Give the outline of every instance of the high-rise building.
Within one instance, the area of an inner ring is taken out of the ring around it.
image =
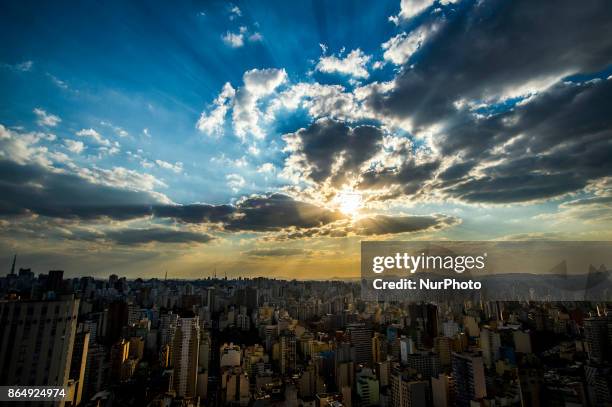
[[[424,380],[429,380],[430,377],[434,377],[438,375],[440,371],[440,361],[438,356],[436,353],[424,351],[422,351],[415,353],[407,355],[406,367],[407,366],[413,369],[419,374],[421,375]]]
[[[232,343],[229,344],[225,343],[220,348],[220,367],[235,367],[241,365],[241,350],[239,345],[235,345]]]
[[[431,379],[433,402],[433,407],[446,407],[451,405],[450,383],[450,379],[447,375],[442,373],[437,377],[432,377]]]
[[[85,382],[85,372],[89,346],[90,338],[90,333],[82,329],[75,334],[75,338],[71,365],[70,378],[74,380],[76,385],[74,397],[71,405],[79,405],[82,399]]]
[[[390,378],[391,392],[390,397],[391,407],[416,407],[427,406],[427,403],[429,388],[427,381],[419,380],[407,373],[395,370]]]
[[[438,354],[441,366],[446,367],[450,366],[451,362],[452,342],[451,338],[444,336],[439,336],[434,339],[434,351]]]
[[[173,340],[172,359],[174,372],[173,377],[173,387],[178,396],[187,398],[196,396],[197,390],[197,383],[198,363],[200,336],[200,329],[198,316],[191,318],[179,318]]]
[[[482,350],[483,357],[485,365],[489,368],[499,359],[500,355],[501,340],[499,333],[494,331],[487,327],[483,327],[480,332],[480,346]]]
[[[607,359],[612,352],[610,349],[608,341],[608,320],[604,317],[592,317],[584,320],[585,339],[586,339],[588,358],[593,361],[600,363]]]
[[[114,381],[123,381],[127,379],[123,373],[124,371],[124,363],[128,360],[130,347],[130,343],[124,339],[122,339],[112,345],[110,354],[111,356],[110,362],[111,366],[111,379]]]
[[[352,323],[347,325],[346,330],[349,336],[351,345],[355,346],[355,363],[360,364],[369,364],[372,360],[372,344],[371,340],[372,334],[372,330],[363,323]]]
[[[177,324],[179,316],[171,312],[161,315],[160,320],[159,334],[160,336],[160,346],[171,344],[173,339]]]
[[[279,339],[280,355],[280,370],[281,374],[286,374],[295,371],[296,367],[296,338],[294,333],[290,331],[286,331],[280,335]]]
[[[513,340],[516,353],[523,353],[528,354],[532,353],[530,333],[523,331],[517,330],[513,332]]]
[[[471,401],[481,399],[486,396],[486,389],[484,367],[483,359],[480,355],[452,353],[452,369],[456,395],[455,394],[456,405],[460,407],[469,406]]]
[[[376,376],[372,370],[368,368],[365,368],[357,373],[356,388],[357,395],[358,395],[361,402],[360,405],[365,406],[375,406],[379,405],[380,398],[379,389],[379,382],[376,377]]]
[[[403,336],[399,339],[400,351],[400,359],[402,364],[407,364],[408,356],[416,351],[416,346],[412,338],[408,338]]]
[[[107,360],[108,354],[103,345],[91,341],[88,349],[83,392],[83,400],[86,400],[102,389],[108,376],[108,364]]]
[[[128,304],[124,301],[118,300],[110,303],[106,312],[106,326],[105,335],[106,343],[110,345],[115,343],[121,338],[122,328],[128,323]]]
[[[59,386],[66,386],[68,383],[76,330],[79,300],[71,298],[48,301],[26,301],[16,300],[0,301],[0,385]]]
[[[612,405],[612,367],[604,366],[585,365],[585,373],[590,401],[592,406],[608,406]]]
[[[373,363],[378,363],[386,360],[387,352],[387,339],[384,335],[376,332],[372,338],[372,351]]]

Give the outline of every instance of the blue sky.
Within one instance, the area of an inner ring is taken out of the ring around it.
[[[223,2],[136,4],[125,3],[37,4],[35,16],[29,3],[11,3],[3,5],[3,22],[0,32],[11,46],[2,48],[2,63],[15,65],[32,60],[32,69],[26,72],[3,69],[0,84],[10,98],[3,98],[0,108],[0,116],[5,125],[37,128],[33,109],[39,107],[62,118],[61,124],[56,128],[58,137],[74,138],[73,133],[84,128],[91,128],[122,144],[122,153],[96,161],[106,165],[126,164],[128,168],[137,168],[139,163],[126,163],[125,151],[143,148],[151,158],[183,163],[186,175],[172,178],[169,196],[181,203],[199,200],[224,202],[231,198],[223,186],[226,178],[218,166],[211,167],[209,160],[221,153],[234,160],[242,158],[242,149],[237,140],[227,137],[220,141],[203,137],[194,126],[203,108],[213,100],[225,82],[239,85],[246,70],[274,67],[284,68],[293,81],[312,80],[307,74],[321,54],[320,44],[326,44],[333,53],[345,48],[363,47],[364,51],[378,52],[382,41],[397,30],[392,23],[377,24],[397,10],[398,4],[381,4],[366,15],[360,12],[367,3],[346,2],[289,4],[281,1],[273,3],[235,4]],[[240,27],[247,27],[249,34],[260,33],[262,40],[248,41],[238,49],[228,46],[221,38],[228,32],[239,32]],[[280,129],[297,129],[303,120],[297,115],[279,124]],[[131,136],[120,139],[110,125],[124,129]],[[207,193],[204,197],[192,188],[206,187]],[[274,156],[257,158],[252,164],[269,159],[279,159]],[[264,151],[274,139],[264,141]],[[143,136],[145,127],[153,137]],[[332,81],[322,74],[321,81]],[[231,10],[238,7],[240,15]]]
[[[322,270],[339,276],[356,274],[360,239],[507,239],[512,238],[609,239],[612,187],[610,175],[612,34],[609,27],[610,5],[603,1],[588,5],[534,5],[527,1],[396,0],[383,2],[334,1],[294,2],[6,2],[0,5],[0,164],[4,173],[0,185],[0,261],[20,252],[26,266],[65,268],[76,276],[85,268],[102,275],[119,266],[127,275],[146,275],[152,268],[169,267],[176,276],[197,276],[213,267],[233,273],[259,274],[272,269],[277,276],[305,278]],[[110,253],[117,263],[102,262]]]

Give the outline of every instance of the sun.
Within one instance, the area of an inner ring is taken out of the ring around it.
[[[356,215],[359,210],[362,206],[362,195],[359,193],[351,191],[345,191],[339,193],[336,197],[335,201],[336,201],[340,210],[344,213],[351,216]]]

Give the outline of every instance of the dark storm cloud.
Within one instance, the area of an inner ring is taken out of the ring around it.
[[[105,235],[105,239],[111,240],[115,243],[123,245],[135,245],[155,242],[162,243],[206,243],[214,239],[213,237],[205,234],[187,231],[176,230],[164,228],[149,228],[145,229],[126,229],[108,232]]]
[[[567,0],[552,2],[537,2],[526,0],[509,1],[496,0],[464,2],[457,11],[441,24],[439,29],[426,41],[419,53],[410,60],[395,80],[395,87],[388,95],[374,95],[369,102],[371,107],[385,115],[400,118],[411,118],[416,126],[440,121],[455,111],[454,102],[463,99],[472,100],[498,96],[503,92],[531,82],[582,72],[587,73],[601,70],[612,63],[612,3],[606,0],[578,2]]]
[[[299,148],[295,153],[302,153],[306,160],[304,164],[310,167],[310,178],[314,181],[319,183],[331,178],[332,185],[340,185],[350,173],[358,173],[359,167],[376,153],[380,149],[379,145],[384,135],[381,129],[373,126],[360,126],[352,128],[344,123],[329,119],[321,119],[311,124],[308,128],[302,129],[287,137],[295,137],[299,142]],[[339,166],[335,166],[335,162],[340,157],[343,163]]]
[[[3,159],[0,163],[0,215],[4,216],[33,214],[53,218],[91,220],[104,217],[117,220],[126,220],[149,216],[171,219],[187,223],[216,223],[223,229],[230,231],[272,231],[290,227],[299,228],[309,228],[324,225],[342,218],[342,213],[297,200],[282,194],[254,196],[240,200],[236,205],[220,205],[198,204],[185,205],[163,204],[151,193],[134,191],[93,183],[77,175],[55,172],[37,165],[21,165]]]
[[[358,189],[378,189],[390,187],[396,187],[391,189],[397,194],[406,195],[413,195],[421,192],[425,183],[429,180],[433,179],[435,171],[439,168],[440,164],[439,160],[422,163],[418,163],[412,158],[405,160],[400,168],[388,168],[369,170],[362,174],[361,179],[358,185]]]
[[[11,161],[0,160],[0,215],[16,215],[29,213],[56,218],[70,218],[89,219],[101,217],[107,217],[120,220],[144,216],[150,213],[150,205],[158,199],[148,192],[130,190],[93,183],[77,175],[51,171],[47,168],[36,165],[21,165]]]
[[[433,215],[373,215],[352,221],[348,220],[344,220],[320,227],[301,230],[290,231],[276,236],[274,240],[286,240],[308,238],[333,237],[345,237],[350,235],[365,236],[386,235],[393,234],[427,232],[439,230],[459,224],[461,220],[455,217],[438,214]]]
[[[582,189],[592,181],[608,176],[612,174],[612,96],[612,80],[600,80],[582,84],[559,84],[509,112],[487,118],[465,120],[462,124],[448,128],[444,137],[437,141],[442,152],[448,155],[458,155],[468,159],[454,164],[439,176],[439,187],[444,188],[447,193],[466,201],[475,202],[509,203],[551,198]],[[469,170],[478,163],[492,161],[498,163],[480,170],[478,176],[468,175]]]
[[[358,220],[352,227],[355,234],[366,236],[373,235],[377,235],[394,234],[437,230],[457,224],[460,219],[443,215],[411,216],[398,216],[376,215],[371,217]]]
[[[236,211],[235,206],[224,204],[220,205],[200,204],[189,204],[185,205],[157,205],[153,207],[153,213],[156,217],[165,218],[171,218],[179,220],[186,223],[221,223],[227,221]]]
[[[243,231],[263,232],[280,230],[286,228],[312,228],[331,223],[345,217],[340,212],[331,210],[309,203],[296,200],[289,196],[282,194],[277,193],[266,195],[258,195],[244,198],[233,205],[214,205],[198,204],[179,206],[181,205],[167,205],[155,207],[154,212],[157,217],[166,217],[189,223],[217,223],[223,230],[236,232]]]
[[[302,228],[311,228],[324,225],[345,218],[340,212],[330,210],[305,202],[297,201],[290,197],[282,194],[274,194],[267,196],[250,197],[239,202],[236,206],[236,214],[223,225],[228,230],[237,231],[241,230],[256,231],[274,231],[289,227]]]

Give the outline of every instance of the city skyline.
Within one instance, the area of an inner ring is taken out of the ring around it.
[[[285,3],[201,2],[174,4],[121,2],[98,4],[3,2],[0,6],[0,34],[6,41],[0,52],[0,264],[8,270],[16,252],[18,266],[44,273],[51,269],[63,269],[67,277],[125,275],[132,279],[158,277],[195,279],[227,274],[230,278],[264,276],[291,279],[358,278],[360,240],[471,240],[510,239],[612,240],[612,152],[612,6],[607,2],[539,4],[523,1],[396,0],[385,2]]]

